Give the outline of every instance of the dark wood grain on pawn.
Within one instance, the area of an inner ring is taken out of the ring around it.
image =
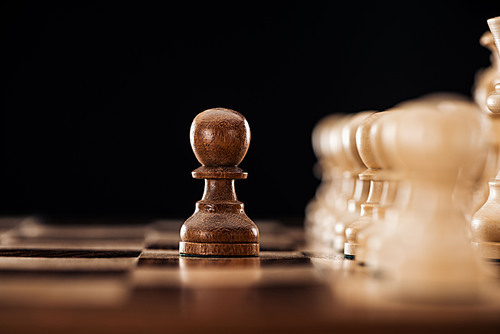
[[[247,152],[250,142],[250,129],[247,121],[241,114],[233,110],[222,108],[213,108],[205,111],[197,115],[193,121],[190,132],[190,138],[195,156],[202,165],[211,167],[224,166],[232,167],[240,164]]]
[[[250,143],[250,129],[245,117],[233,110],[221,108],[207,110],[196,116],[191,126],[190,137],[192,148],[196,157],[202,166],[193,172],[193,178],[205,179],[205,190],[202,200],[197,202],[195,212],[183,225],[181,229],[181,240],[179,247],[181,255],[200,256],[256,256],[259,252],[259,233],[257,227],[244,211],[244,204],[237,199],[234,184],[234,179],[245,179],[248,175],[237,166],[244,159]]]

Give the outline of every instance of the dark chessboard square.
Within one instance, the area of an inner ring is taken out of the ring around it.
[[[177,257],[170,257],[166,258],[139,258],[138,265],[139,266],[152,266],[171,267],[178,267],[179,265],[179,258]]]
[[[140,256],[140,251],[126,250],[94,250],[62,249],[28,249],[16,248],[14,249],[0,249],[0,257],[28,257],[51,258],[131,258]]]
[[[179,245],[178,241],[172,242],[164,241],[166,242],[156,242],[146,245],[146,249],[157,250],[178,250],[179,246]]]
[[[299,252],[282,252],[261,252],[260,259],[260,263],[262,267],[277,266],[298,266],[296,265],[305,266],[312,266],[310,259],[306,256]]]

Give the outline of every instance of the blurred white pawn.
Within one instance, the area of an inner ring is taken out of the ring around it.
[[[498,163],[498,158],[493,145],[489,144],[489,149],[479,156],[472,167],[469,175],[464,178],[460,177],[461,181],[457,183],[457,187],[454,192],[454,199],[460,203],[460,207],[469,222],[472,216],[487,200],[489,191],[488,184],[489,179],[495,175]],[[395,107],[407,110],[419,110],[422,108],[435,108],[445,112],[451,112],[459,109],[473,113],[481,113],[481,110],[478,105],[467,97],[461,94],[446,92],[438,92],[425,95],[419,98],[400,103]],[[491,134],[491,124],[486,117],[481,117],[486,132]],[[487,138],[491,138],[488,134]]]
[[[336,114],[332,114],[320,120],[313,130],[312,139],[313,148],[318,161],[315,170],[317,176],[321,179],[321,183],[318,188],[315,195],[306,208],[306,215],[305,228],[306,240],[309,245],[324,245],[328,242],[323,237],[328,226],[333,226],[335,219],[334,207],[329,203],[334,202],[336,194],[340,193],[340,188],[342,181],[342,169],[339,163],[338,150],[333,149],[332,144],[330,139],[331,133],[342,120],[342,115]]]
[[[480,274],[480,267],[469,240],[466,219],[453,197],[457,181],[475,177],[467,172],[473,170],[475,161],[484,155],[487,149],[486,140],[486,130],[480,114],[461,109],[447,110],[422,106],[416,110],[407,110],[388,114],[383,123],[384,131],[380,131],[380,143],[385,156],[394,165],[394,169],[404,181],[409,183],[410,190],[409,197],[398,194],[407,200],[394,221],[387,217],[383,240],[374,256],[372,265],[382,275],[383,293],[399,299],[440,302],[470,301],[478,297],[478,286]]]
[[[378,177],[384,180],[382,192],[379,204],[373,215],[373,223],[365,228],[358,231],[358,241],[360,245],[357,256],[359,263],[365,263],[371,270],[377,266],[377,253],[381,246],[385,235],[389,234],[398,218],[399,214],[406,205],[408,201],[410,188],[407,182],[401,178],[401,173],[394,169],[394,164],[384,148],[382,141],[382,134],[386,132],[386,124],[385,120],[394,112],[404,112],[403,108],[392,108],[378,114],[370,128],[370,140],[372,144],[373,153],[380,165],[380,169],[378,172]]]
[[[366,243],[371,237],[375,237],[382,232],[383,226],[383,220],[387,210],[394,206],[394,201],[398,185],[390,161],[384,159],[383,152],[377,149],[378,142],[380,137],[384,117],[389,113],[394,111],[389,110],[387,111],[375,113],[366,118],[358,129],[356,137],[359,153],[368,169],[360,174],[360,177],[370,181],[370,189],[366,203],[361,203],[361,211],[360,218],[354,222],[348,225],[345,232],[347,241],[344,248],[344,258],[355,260],[360,264],[365,264],[366,258]]]
[[[356,143],[360,157],[368,169],[359,174],[360,180],[369,182],[369,191],[368,196],[365,202],[361,204],[360,217],[348,225],[345,230],[346,242],[344,246],[344,258],[350,260],[354,260],[359,263],[360,258],[358,254],[364,248],[364,244],[359,240],[358,236],[374,222],[374,218],[377,212],[384,185],[384,179],[380,176],[381,168],[381,164],[378,157],[374,153],[374,142],[371,137],[371,128],[382,113],[374,113],[365,118],[358,128],[356,134]]]
[[[333,240],[335,236],[334,229],[336,221],[346,213],[348,200],[353,196],[355,184],[352,171],[353,167],[352,160],[348,155],[342,142],[342,130],[344,126],[354,115],[331,115],[320,121],[313,131],[313,147],[318,159],[318,167],[322,181],[313,200],[309,203],[306,209],[306,231],[308,248],[318,250],[332,250]]]
[[[371,111],[367,111],[354,114],[346,121],[341,130],[341,145],[346,156],[351,165],[350,170],[346,171],[346,177],[350,178],[354,185],[354,190],[351,197],[346,202],[347,206],[345,211],[337,220],[334,227],[333,249],[337,252],[343,254],[344,252],[344,245],[346,241],[345,234],[345,227],[360,217],[361,204],[366,201],[369,191],[369,181],[360,179],[359,174],[367,168],[364,164],[359,154],[356,144],[356,132],[362,121],[375,112]]]

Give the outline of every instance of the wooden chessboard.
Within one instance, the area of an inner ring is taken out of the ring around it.
[[[337,331],[354,333],[393,332],[439,332],[450,331],[467,333],[484,332],[498,333],[500,329],[500,280],[487,281],[490,298],[479,303],[464,305],[413,304],[381,299],[374,292],[377,281],[361,267],[339,255],[322,250],[311,250],[304,247],[302,228],[290,228],[273,221],[257,221],[261,234],[261,255],[253,258],[202,258],[178,257],[179,221],[129,222],[118,224],[106,221],[74,222],[57,225],[31,218],[5,218],[0,220],[0,333],[28,332],[37,333],[77,333],[236,332],[240,333],[271,332],[332,332]]]

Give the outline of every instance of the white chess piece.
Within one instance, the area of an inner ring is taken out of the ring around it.
[[[351,260],[358,260],[359,264],[363,262],[362,255],[360,263],[359,252],[363,252],[364,245],[363,240],[359,240],[358,236],[374,222],[382,195],[385,181],[381,173],[382,164],[379,158],[375,153],[374,145],[374,141],[372,137],[371,128],[384,113],[374,113],[365,119],[358,128],[356,134],[356,143],[360,157],[368,169],[359,174],[359,180],[370,182],[368,196],[365,202],[361,204],[361,209],[359,218],[347,226],[345,230],[346,242],[344,246],[344,258]]]
[[[376,255],[375,267],[381,272],[387,283],[385,293],[398,298],[417,300],[448,301],[462,301],[477,297],[478,280],[480,272],[479,264],[471,246],[467,228],[467,221],[453,197],[457,181],[466,177],[469,170],[473,169],[475,159],[481,156],[487,149],[484,127],[481,115],[461,109],[445,111],[435,108],[422,106],[420,110],[412,110],[392,113],[384,119],[384,130],[381,134],[381,142],[388,159],[394,164],[394,168],[409,185],[410,194],[395,221],[386,222],[385,238]]]
[[[473,244],[483,258],[493,261],[500,261],[500,176],[500,170],[498,174],[489,182],[490,190],[489,198],[483,206],[476,213],[473,217],[471,224]],[[488,95],[485,103],[493,129],[490,139],[497,158],[500,156],[500,72],[498,72],[494,83],[495,90]],[[497,51],[500,50],[500,16],[487,21],[489,26],[496,46]],[[500,54],[497,53],[496,57],[500,57]]]
[[[342,115],[334,114],[321,119],[315,127],[312,136],[312,142],[314,151],[318,160],[315,170],[321,182],[316,192],[315,197],[311,200],[306,209],[305,232],[307,241],[310,246],[315,245],[323,246],[326,242],[324,236],[326,227],[334,225],[335,220],[335,214],[334,209],[330,203],[334,202],[337,195],[340,191],[342,179],[342,169],[339,160],[338,151],[333,147],[333,143],[330,139],[331,132],[334,131],[342,119]]]
[[[499,70],[499,60],[497,55],[498,53],[492,33],[488,31],[482,35],[480,41],[481,45],[487,48],[491,51],[491,65],[487,68],[480,70],[476,75],[473,90],[473,95],[475,103],[487,114],[491,113],[486,104],[488,96],[495,90],[495,80]]]
[[[347,201],[347,208],[343,215],[337,219],[334,228],[334,233],[333,248],[335,251],[343,254],[344,250],[344,245],[346,241],[345,236],[345,227],[360,217],[361,203],[365,202],[367,198],[369,190],[369,181],[359,179],[359,173],[366,169],[366,167],[360,157],[356,144],[356,132],[362,121],[374,112],[372,111],[366,111],[357,113],[351,116],[342,127],[341,136],[341,145],[346,156],[351,165],[350,170],[346,171],[346,176],[352,180],[354,184],[354,190],[351,197]]]

